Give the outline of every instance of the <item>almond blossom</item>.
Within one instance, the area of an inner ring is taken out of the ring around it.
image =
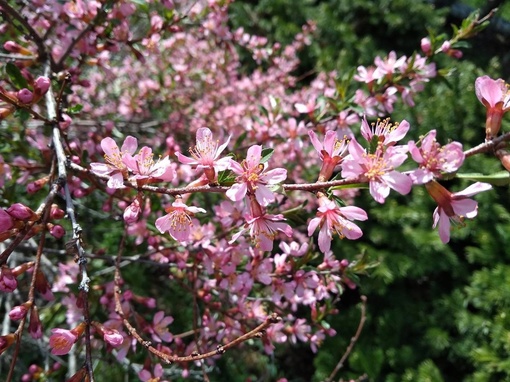
[[[368,219],[366,212],[361,208],[352,206],[340,207],[333,201],[324,196],[319,197],[319,206],[316,218],[311,219],[308,225],[308,235],[312,236],[317,227],[320,227],[318,241],[319,249],[324,253],[328,252],[331,247],[331,241],[335,232],[341,238],[346,238],[352,240],[358,239],[362,236],[362,232],[360,228],[349,220],[358,220],[363,221]]]
[[[199,169],[203,168],[210,183],[214,183],[216,180],[216,171],[222,171],[228,168],[230,164],[230,158],[228,157],[219,158],[220,155],[228,145],[230,139],[230,135],[223,144],[219,145],[217,140],[213,140],[211,129],[205,127],[197,129],[196,138],[196,147],[188,149],[192,158],[183,155],[179,152],[175,153],[179,161],[184,164],[190,165]]]
[[[314,131],[310,130],[309,129],[308,134],[315,149],[318,153],[322,162],[322,166],[319,174],[318,181],[321,182],[328,181],[331,177],[336,166],[342,162],[344,153],[347,151],[348,139],[338,139],[336,132],[330,130],[326,132],[323,145],[320,143]]]
[[[462,144],[458,142],[452,142],[442,147],[436,140],[436,130],[431,130],[422,140],[419,149],[414,141],[408,142],[409,151],[414,161],[419,164],[419,168],[411,171],[407,173],[411,178],[414,184],[424,184],[436,178],[441,178],[442,173],[451,173],[457,171],[463,163],[465,156],[462,148]]]
[[[91,170],[94,174],[102,176],[110,176],[107,184],[109,188],[115,189],[124,188],[124,179],[127,178],[128,173],[128,169],[122,158],[128,154],[133,156],[138,146],[137,139],[131,136],[127,136],[120,150],[119,149],[115,141],[109,137],[105,138],[100,142],[104,153],[105,163],[90,163]]]
[[[349,155],[344,160],[342,164],[342,177],[347,178],[360,178],[369,182],[370,193],[375,200],[380,203],[384,203],[385,199],[389,194],[390,188],[404,195],[410,192],[412,185],[412,180],[406,175],[394,170],[406,160],[407,156],[407,148],[402,146],[394,146],[388,147],[383,151],[380,146],[376,149],[374,153],[367,153],[365,149],[353,138],[349,144]]]
[[[489,140],[497,136],[500,129],[503,115],[510,110],[510,92],[507,85],[504,80],[500,79],[495,80],[485,75],[476,79],[475,84],[475,89],[476,95],[479,100],[487,109],[486,118],[486,139]]]
[[[167,156],[154,162],[152,149],[144,145],[140,150],[138,154],[133,157],[131,153],[127,153],[123,156],[122,160],[126,167],[134,174],[132,178],[138,181],[143,180],[157,179],[163,181],[171,181],[175,176],[175,171],[171,166],[168,156]]]
[[[288,224],[283,222],[285,219],[282,214],[274,215],[263,213],[258,216],[246,216],[247,221],[244,227],[232,237],[232,239],[229,243],[231,244],[237,240],[245,231],[249,230],[250,235],[255,242],[255,246],[263,251],[271,251],[273,247],[273,242],[278,232],[283,232],[287,237],[292,237],[292,229]]]
[[[157,229],[162,233],[164,233],[168,231],[172,238],[180,242],[186,242],[190,235],[192,223],[192,216],[199,212],[203,213],[207,212],[203,208],[195,207],[190,207],[183,203],[181,198],[179,198],[174,201],[170,207],[166,208],[167,214],[157,219],[155,223]]]
[[[275,201],[275,195],[266,185],[274,185],[281,182],[287,178],[287,170],[283,168],[277,168],[267,171],[268,163],[261,163],[262,146],[258,145],[254,145],[249,148],[247,154],[247,158],[240,163],[233,160],[230,161],[230,167],[233,172],[238,175],[236,182],[226,193],[227,197],[234,201],[238,201],[244,198],[248,192],[255,195],[256,199],[263,207]]]
[[[435,181],[431,181],[425,185],[428,192],[438,205],[433,214],[434,221],[433,228],[439,226],[439,235],[443,243],[448,243],[450,239],[450,228],[452,222],[457,223],[462,225],[465,218],[471,219],[477,216],[478,203],[469,197],[481,192],[489,190],[493,187],[489,183],[476,182],[462,191],[454,193],[451,193],[445,188]]]
[[[365,117],[362,121],[361,126],[361,135],[369,142],[371,142],[375,136],[379,141],[383,142],[386,146],[394,144],[405,136],[409,130],[410,125],[405,119],[400,123],[391,124],[390,118],[378,119],[376,123],[371,123],[370,126]]]

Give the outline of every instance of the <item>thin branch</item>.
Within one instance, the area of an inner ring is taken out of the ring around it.
[[[136,330],[130,323],[125,314],[122,308],[120,297],[122,293],[120,286],[121,282],[120,265],[121,255],[124,248],[125,238],[125,234],[121,240],[117,256],[114,280],[114,289],[115,311],[120,317],[129,334],[132,336],[151,353],[159,358],[167,364],[178,362],[186,363],[201,360],[223,354],[228,350],[250,339],[260,337],[268,327],[282,320],[275,312],[268,316],[265,321],[255,328],[241,336],[224,345],[218,345],[216,350],[204,353],[194,353],[188,356],[175,356],[164,353],[153,347],[151,341],[144,340]]]
[[[510,141],[510,132],[508,132],[490,141],[485,142],[465,151],[464,152],[465,156],[468,157],[481,153],[490,152],[494,150],[499,144],[508,141]]]
[[[339,370],[343,367],[345,362],[352,351],[355,345],[358,340],[363,328],[364,324],[366,320],[366,306],[367,298],[363,295],[361,298],[361,315],[359,324],[357,329],[355,335],[351,338],[350,343],[345,352],[339,361],[330,375],[324,382],[332,382]]]

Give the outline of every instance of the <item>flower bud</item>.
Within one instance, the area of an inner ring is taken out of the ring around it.
[[[65,235],[65,231],[63,227],[60,225],[55,225],[51,224],[51,226],[49,229],[50,234],[54,237],[58,239],[60,239]],[[47,224],[50,225],[50,224],[51,223]]]
[[[16,337],[13,333],[11,333],[4,336],[0,336],[0,355],[4,353],[14,342]]]
[[[59,122],[59,127],[63,130],[67,130],[71,124],[72,122],[72,120],[70,116],[66,114],[62,114],[62,121]]]
[[[6,211],[2,209],[0,209],[0,232],[5,232],[9,230],[14,226],[14,222],[11,215]]]
[[[50,212],[50,218],[53,219],[60,219],[64,218],[65,214],[66,213],[55,204],[52,204]]]
[[[18,101],[22,104],[29,104],[33,101],[34,97],[33,93],[29,90],[25,88],[24,88],[19,91],[18,91],[17,95]]]
[[[127,224],[131,224],[136,222],[140,216],[141,212],[140,202],[138,198],[136,198],[125,210],[123,216],[124,220]]]
[[[11,53],[26,55],[32,55],[32,52],[16,43],[12,41],[6,41],[3,46],[5,50]]]
[[[54,300],[54,296],[52,292],[49,284],[43,272],[39,270],[36,275],[35,282],[35,286],[36,290],[40,293],[42,297],[48,301],[50,301]]]
[[[31,302],[26,302],[23,304],[15,307],[11,309],[10,313],[9,311],[9,316],[11,320],[16,321],[20,320],[25,317],[27,313],[31,306]]]
[[[105,327],[103,324],[94,321],[92,324],[96,329],[100,335],[102,335],[105,342],[114,347],[118,347],[119,346],[123,343],[124,339],[124,338],[117,330]]]
[[[49,181],[49,177],[44,177],[28,184],[27,187],[27,191],[30,195],[31,194],[35,193],[43,188]]]
[[[421,48],[422,50],[427,56],[430,55],[431,51],[431,42],[430,38],[426,37],[421,39]]]
[[[42,76],[39,76],[34,82],[33,86],[35,95],[39,98],[47,92],[50,86],[50,79],[46,77]]]
[[[20,203],[16,203],[12,205],[7,209],[7,213],[12,217],[19,220],[26,221],[36,221],[40,218],[39,217],[35,212],[28,207]]]
[[[13,292],[17,287],[17,283],[16,276],[13,272],[13,270],[4,265],[4,266],[0,267],[0,291],[5,292]]]
[[[32,308],[30,315],[30,320],[28,329],[29,333],[34,339],[38,339],[42,338],[42,326],[38,312],[38,308],[34,305]]]

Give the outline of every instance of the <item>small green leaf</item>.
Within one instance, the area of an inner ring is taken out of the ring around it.
[[[274,152],[274,149],[270,148],[266,148],[264,149],[263,149],[261,154],[262,158],[261,157],[260,163],[263,164],[269,161]]]
[[[379,141],[379,137],[375,135],[374,135],[371,140],[370,143],[369,152],[370,154],[374,154],[375,153],[378,146]]]
[[[248,133],[246,131],[242,133],[235,142],[234,145],[234,150],[240,147],[246,138]]]
[[[229,186],[235,183],[235,178],[236,178],[234,174],[231,170],[225,170],[223,171],[219,171],[218,174],[218,182],[220,186]]]
[[[491,175],[486,175],[478,173],[473,173],[457,174],[456,176],[457,178],[483,182],[489,183],[496,186],[502,186],[510,184],[510,173],[506,171],[502,171]]]
[[[77,104],[72,106],[66,109],[69,114],[75,114],[79,113],[83,109],[83,105],[81,104]]]
[[[10,62],[8,62],[5,67],[5,71],[8,76],[13,84],[19,89],[26,88],[28,88],[28,84],[26,80],[21,73],[20,69],[14,64]]]

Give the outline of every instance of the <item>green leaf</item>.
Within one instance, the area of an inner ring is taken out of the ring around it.
[[[457,174],[456,176],[457,178],[483,182],[489,183],[496,186],[502,186],[510,184],[510,173],[506,171],[501,171],[491,175],[486,175],[479,173],[473,173]]]
[[[260,163],[263,164],[269,161],[274,152],[274,149],[270,148],[266,148],[264,149],[263,149],[261,154],[262,158],[261,157]]]
[[[231,170],[226,170],[222,171],[218,171],[218,182],[220,186],[229,186],[235,183],[236,178],[234,174]]]
[[[75,114],[79,113],[83,109],[83,105],[81,104],[77,104],[68,108],[67,111],[70,114]]]
[[[26,80],[21,73],[21,72],[18,67],[14,64],[10,62],[8,62],[5,67],[5,71],[7,75],[11,81],[18,89],[27,88],[28,88],[28,84]]]

